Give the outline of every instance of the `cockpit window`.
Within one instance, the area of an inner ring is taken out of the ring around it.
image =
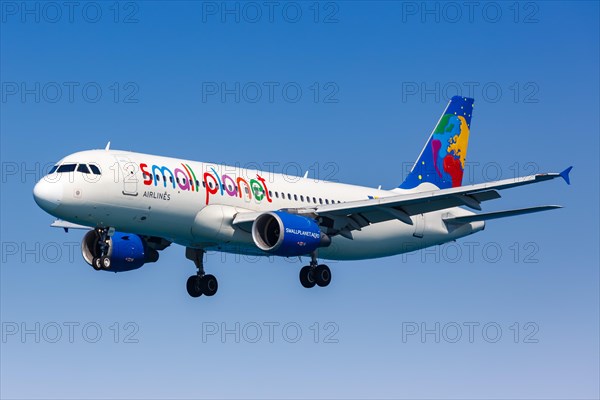
[[[100,169],[94,164],[89,164],[89,167],[93,174],[100,175]]]
[[[54,165],[48,173],[48,175],[52,174],[58,169],[58,165]]]
[[[75,171],[76,167],[77,164],[64,164],[59,167],[58,167],[57,171],[58,173],[71,172]]]
[[[89,174],[90,172],[87,165],[85,164],[79,164],[77,168],[77,171],[82,173]]]

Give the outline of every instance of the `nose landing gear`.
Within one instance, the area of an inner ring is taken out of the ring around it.
[[[97,257],[92,258],[92,267],[98,271],[103,269],[107,270],[110,269],[111,264],[111,260],[108,254],[110,249],[109,242],[109,238],[114,231],[114,229],[108,228],[96,228],[95,230],[98,239],[97,244],[96,251]]]

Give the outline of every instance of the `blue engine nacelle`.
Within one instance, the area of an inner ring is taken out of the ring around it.
[[[328,246],[331,242],[330,238],[321,231],[316,221],[310,218],[281,211],[265,212],[257,217],[253,223],[252,230],[253,241],[259,249],[275,255],[287,257],[305,255],[309,254],[317,248]]]
[[[111,258],[111,267],[106,271],[117,272],[122,272],[137,269],[146,263],[158,261],[158,252],[148,247],[145,241],[138,235],[119,232],[115,232],[108,239],[109,250],[107,255]],[[94,230],[90,230],[84,237],[82,241],[82,254],[85,261],[91,265],[94,258],[100,256],[99,234]]]

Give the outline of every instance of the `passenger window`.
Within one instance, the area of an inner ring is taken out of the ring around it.
[[[312,198],[314,203],[316,204],[317,202],[316,198],[314,197]]]
[[[325,199],[326,204],[329,204],[329,200],[327,199]]]
[[[158,174],[156,174],[155,177],[156,181],[160,181],[160,178]]]
[[[291,201],[291,194],[288,193],[287,196],[289,201],[290,199]]]
[[[89,167],[93,174],[100,175],[100,170],[97,166],[93,164],[89,164]]]
[[[73,172],[74,172],[76,168],[76,164],[62,164],[57,170],[58,173]]]
[[[82,173],[89,174],[90,172],[86,164],[79,164],[77,168],[77,171]]]
[[[323,204],[323,202],[322,198],[319,198],[319,203],[322,204]]]
[[[297,195],[295,193],[294,195],[294,200],[297,201],[298,199]]]
[[[300,195],[300,198],[303,203],[304,201],[304,196],[302,195]]]
[[[277,192],[275,192],[275,197],[278,198],[279,198],[279,193]]]
[[[58,169],[58,165],[54,165],[48,173],[48,175],[52,174]]]
[[[269,197],[271,197],[272,199],[273,195],[271,190],[269,190],[268,194],[269,192]]]

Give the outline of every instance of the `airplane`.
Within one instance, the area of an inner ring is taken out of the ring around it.
[[[488,220],[561,208],[557,204],[483,213],[480,203],[500,198],[500,190],[547,181],[560,177],[569,185],[571,166],[559,173],[546,173],[462,186],[474,99],[455,95],[449,102],[405,180],[396,188],[386,190],[300,177],[292,180],[286,175],[242,168],[111,149],[109,141],[105,149],[78,152],[64,157],[33,188],[33,197],[40,208],[58,219],[50,225],[66,230],[73,228],[87,229],[81,245],[83,259],[96,270],[118,272],[131,271],[158,260],[159,252],[174,243],[185,247],[186,258],[194,262],[197,272],[187,280],[186,287],[190,297],[212,296],[219,290],[216,276],[204,272],[204,252],[214,251],[263,256],[310,257],[309,264],[300,268],[300,284],[306,288],[329,286],[332,278],[331,269],[317,260],[360,260],[391,256],[453,241],[483,230]]]

